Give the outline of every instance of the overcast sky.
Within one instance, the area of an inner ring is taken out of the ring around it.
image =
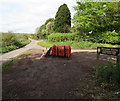
[[[5,32],[10,31],[22,33],[34,33],[36,28],[40,26],[45,23],[46,20],[50,18],[54,18],[59,7],[61,5],[65,3],[67,4],[71,12],[71,13],[73,17],[75,10],[74,12],[73,6],[77,5],[76,4],[76,0],[0,0],[0,32]]]

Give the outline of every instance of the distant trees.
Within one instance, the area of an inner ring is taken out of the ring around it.
[[[65,33],[63,34],[67,33],[72,32],[72,33],[77,32],[77,35],[76,40],[80,40],[81,39],[85,41],[89,41],[103,43],[119,44],[120,42],[119,38],[120,36],[120,2],[87,2],[87,0],[81,0],[77,2],[77,6],[74,7],[74,8],[76,12],[72,20],[74,25],[73,26],[71,29],[71,14],[69,9],[66,4],[64,4],[59,7],[55,17],[55,19],[51,18],[46,21],[45,24],[44,24],[38,28],[37,29],[36,34],[38,38],[48,38],[48,37],[51,33]],[[56,34],[52,34],[54,35]]]
[[[71,14],[69,9],[66,4],[64,4],[59,7],[55,17],[54,30],[55,32],[59,32],[64,33],[70,32],[71,22]]]
[[[64,4],[60,6],[56,14],[55,19],[54,18],[50,18],[47,20],[46,21],[44,24],[37,28],[36,29],[36,37],[40,39],[48,38],[47,37],[48,35],[55,32],[56,33],[57,32],[61,33],[65,33],[70,32],[71,28],[71,14],[69,9],[66,4]]]

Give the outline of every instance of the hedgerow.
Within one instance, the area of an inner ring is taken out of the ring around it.
[[[60,41],[58,42],[64,41],[68,41],[66,40],[72,41],[76,39],[77,35],[77,33],[53,33],[49,35],[48,38],[49,41],[55,42]]]

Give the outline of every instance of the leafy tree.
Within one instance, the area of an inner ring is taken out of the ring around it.
[[[48,18],[50,19],[46,20],[45,25],[46,25],[50,22],[54,22],[54,18]]]
[[[104,12],[106,16],[105,15],[106,23],[107,21],[105,28],[106,26],[106,30],[112,31],[115,30],[116,32],[120,32],[120,2],[111,2],[107,3],[107,6],[105,10],[104,11]]]
[[[120,29],[119,30],[120,26],[120,18],[119,20],[120,16],[120,10],[119,8],[120,2],[77,2],[77,6],[73,8],[75,8],[76,12],[77,11],[73,18],[73,22],[76,30],[80,33],[80,36],[84,36],[86,39],[86,37],[90,39],[97,38],[99,37],[97,36],[102,36],[103,38],[103,36],[99,34],[102,34],[102,32],[110,31],[114,31],[118,33]]]
[[[54,22],[54,18],[49,18],[51,19],[46,20],[45,24],[41,25],[40,27],[36,28],[36,33],[37,37],[41,39],[45,38],[51,33],[53,33]]]
[[[87,32],[91,31],[92,30],[94,32],[101,32],[109,30],[110,31],[116,30],[118,33],[119,26],[120,24],[119,19],[120,15],[119,17],[119,12],[120,12],[118,8],[119,8],[118,6],[119,2],[87,2],[85,3],[77,2],[78,6],[75,7],[75,9],[77,12],[74,17],[73,20],[73,22],[78,30],[86,33]]]
[[[95,32],[96,32],[100,29],[101,31],[101,28],[99,28],[104,26],[103,20],[102,22],[104,16],[103,9],[104,9],[103,5],[107,4],[104,2],[87,2],[85,3],[77,2],[78,6],[75,7],[75,9],[77,12],[74,17],[73,19],[73,23],[74,23],[78,31],[80,31],[86,33],[91,31],[91,30]]]
[[[69,9],[66,4],[64,4],[59,7],[55,17],[54,30],[56,32],[66,33],[70,31],[71,23],[71,14]]]

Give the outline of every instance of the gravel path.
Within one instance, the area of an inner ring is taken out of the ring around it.
[[[37,41],[39,40],[32,40],[31,38],[31,43],[22,48],[9,52],[4,54],[0,56],[0,66],[8,61],[13,59],[14,58],[18,56],[24,52],[29,50],[32,49],[45,49],[47,48],[37,45],[37,43],[43,41],[41,40]],[[72,53],[75,52],[96,52],[96,49],[72,49],[71,51]]]

